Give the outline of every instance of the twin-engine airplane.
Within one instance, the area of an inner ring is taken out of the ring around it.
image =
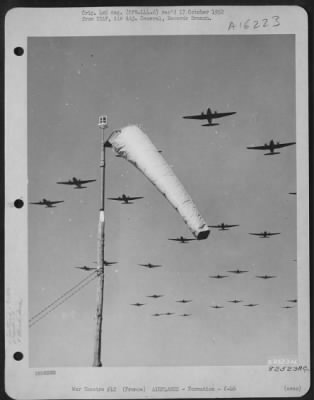
[[[271,140],[268,145],[267,143],[261,146],[251,146],[246,148],[249,149],[258,150],[262,150],[266,151],[269,150],[269,153],[265,153],[264,155],[271,155],[280,154],[280,152],[275,152],[275,150],[281,148],[289,146],[296,144],[296,142],[292,142],[280,143],[278,140],[275,144],[274,140]]]
[[[145,303],[141,303],[137,302],[138,303],[129,304],[131,305],[139,307],[145,305]]]
[[[231,115],[236,114],[236,112],[231,112],[219,113],[216,111],[212,112],[210,108],[208,108],[206,112],[207,113],[203,112],[202,113],[198,115],[184,116],[182,117],[185,119],[208,120],[208,124],[204,124],[201,126],[215,126],[220,125],[217,123],[212,123],[213,119],[216,119],[224,117]]]
[[[115,197],[108,197],[109,200],[114,200],[123,202],[121,203],[123,204],[134,204],[131,202],[138,199],[142,199],[144,197],[134,197],[128,196],[124,194],[121,195],[123,196]]]
[[[218,225],[208,225],[208,227],[217,228],[219,228],[219,230],[229,230],[229,228],[236,227],[240,226],[238,225],[230,225],[223,223],[222,223]]]
[[[103,263],[104,266],[109,266],[119,263],[117,262],[112,262],[104,260]],[[97,261],[93,261],[94,264],[98,264],[98,263]]]
[[[96,179],[84,180],[79,179],[75,177],[73,177],[73,178],[67,181],[63,181],[57,182],[57,184],[72,185],[74,185],[74,189],[80,189],[87,188],[87,186],[83,186],[84,184],[96,181]]]
[[[214,276],[210,276],[210,278],[218,279],[222,279],[227,277],[229,276],[219,275],[219,274]]]
[[[236,274],[239,274],[249,272],[247,270],[243,270],[238,269],[234,270],[229,270],[228,272]]]
[[[137,265],[142,266],[148,268],[152,269],[150,268],[155,268],[162,267],[162,265],[153,264],[149,263],[145,264],[139,264]]]
[[[79,269],[86,271],[96,270],[96,268],[94,267],[90,267],[83,265],[85,266],[73,267]]]
[[[178,241],[180,243],[185,244],[189,242],[190,241],[196,240],[197,239],[190,238],[186,238],[182,236],[181,236],[177,238],[169,238],[168,240],[174,241]]]
[[[254,235],[259,237],[262,238],[268,238],[274,235],[279,235],[280,233],[275,232],[271,232],[263,231],[265,232],[255,233],[249,233],[250,235]]]
[[[276,278],[276,276],[267,275],[263,275],[261,276],[257,276],[255,277],[262,279],[266,279],[264,280],[269,279]]]
[[[32,202],[29,204],[42,205],[46,206],[46,208],[55,208],[54,204],[56,204],[64,202],[65,201],[54,201],[48,200],[44,198],[41,201],[37,202]]]

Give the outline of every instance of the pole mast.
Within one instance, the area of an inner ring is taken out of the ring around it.
[[[108,127],[107,116],[100,116],[98,125],[101,130],[101,157],[100,166],[101,170],[100,193],[100,206],[98,228],[97,265],[98,282],[97,295],[96,318],[96,327],[94,347],[93,367],[102,367],[101,358],[101,338],[102,330],[103,308],[104,279],[104,258],[105,236],[105,216],[104,212],[105,202],[105,169],[106,165],[105,154],[105,146],[106,148],[104,133],[105,129]]]

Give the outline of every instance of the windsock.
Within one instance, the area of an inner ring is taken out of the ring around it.
[[[191,198],[166,161],[145,133],[138,126],[128,126],[118,130],[114,131],[107,140],[107,145],[111,146],[116,154],[126,159],[144,174],[168,200],[179,213],[195,237],[200,240],[208,237],[210,231],[206,223],[200,214]]]

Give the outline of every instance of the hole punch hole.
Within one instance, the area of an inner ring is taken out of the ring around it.
[[[21,47],[18,47],[14,48],[14,54],[17,56],[22,56],[24,53],[24,49]]]
[[[24,205],[24,203],[22,199],[17,199],[14,201],[14,205],[16,209],[17,208],[19,209],[23,207]]]
[[[23,358],[24,357],[22,352],[15,352],[13,356],[13,358],[17,361],[21,361]]]

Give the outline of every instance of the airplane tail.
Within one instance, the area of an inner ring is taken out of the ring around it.
[[[83,189],[88,187],[80,186],[78,187],[74,187],[74,189]]]
[[[263,155],[273,155],[280,154],[280,152],[271,152],[273,153],[269,152],[271,153],[266,153]]]
[[[207,114],[210,115],[212,114],[212,112],[210,108],[207,109]]]
[[[206,124],[201,125],[203,126],[217,126],[220,124],[216,123],[210,123]]]

